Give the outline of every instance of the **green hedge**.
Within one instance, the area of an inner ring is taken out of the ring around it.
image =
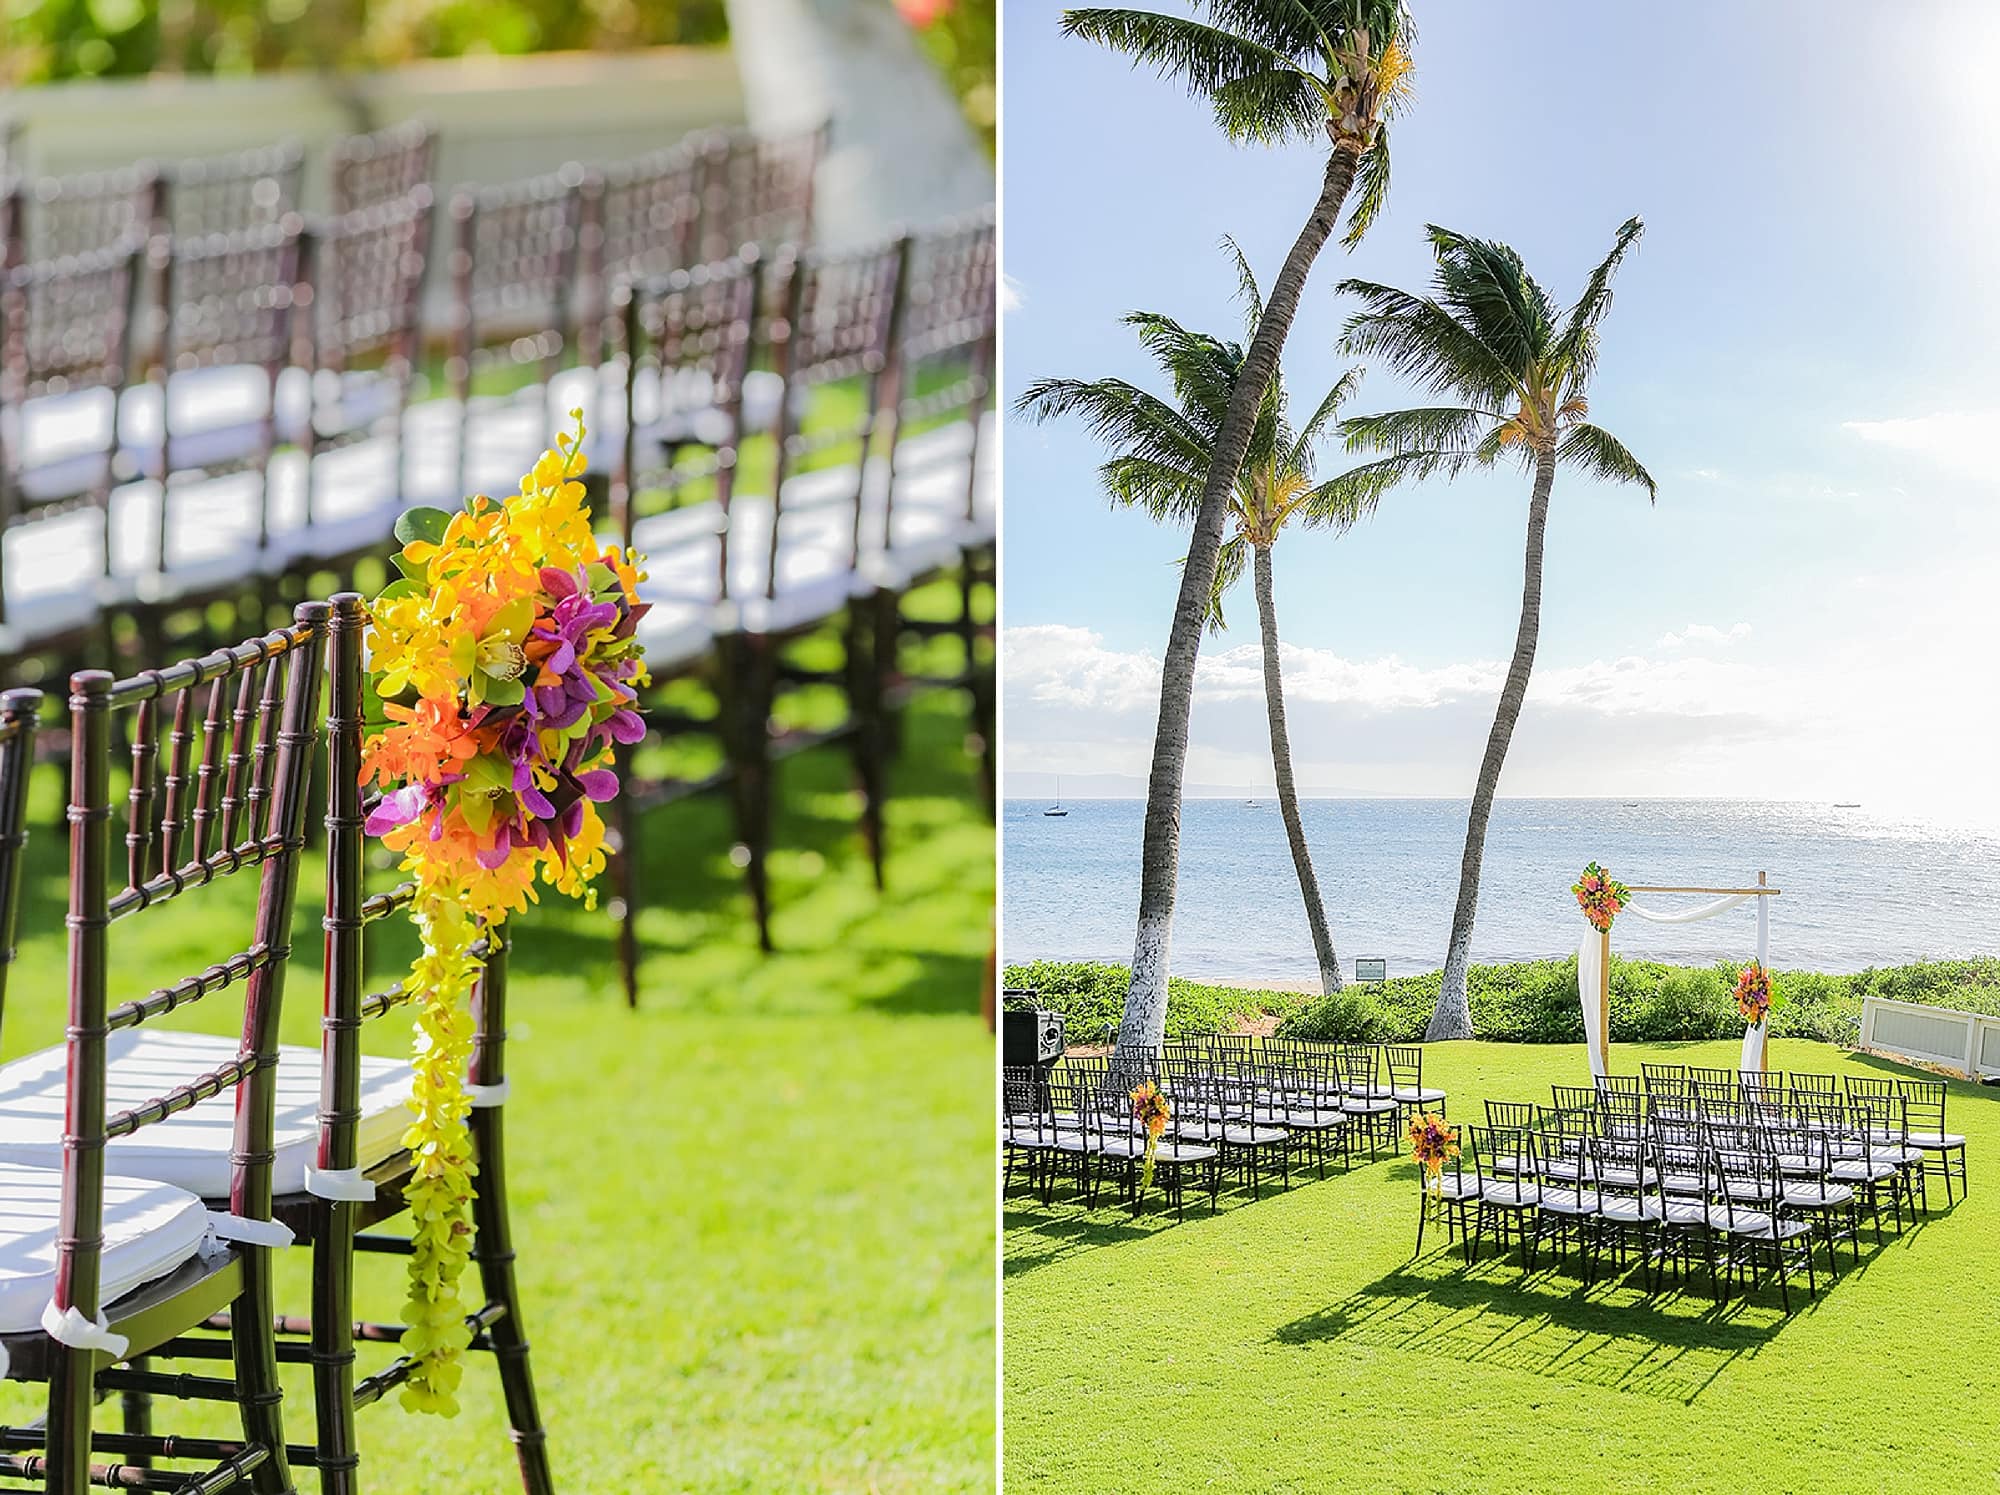
[[[1168,1036],[1190,1036],[1233,1030],[1259,1015],[1279,1014],[1281,1035],[1330,1040],[1407,1042],[1421,1039],[1436,1004],[1442,973],[1434,971],[1321,997],[1195,984],[1175,978],[1169,986]],[[2000,957],[1966,960],[1926,962],[1849,974],[1774,971],[1774,987],[1782,1002],[1771,1019],[1774,1036],[1851,1042],[1866,995],[2000,1014]],[[1738,968],[1729,962],[1696,968],[1614,957],[1611,963],[1611,1036],[1614,1042],[1700,1040],[1740,1036],[1743,1024],[1732,997]],[[1575,958],[1472,967],[1469,976],[1469,998],[1475,1031],[1488,1040],[1541,1043],[1583,1041]],[[1128,980],[1128,969],[1119,965],[1039,962],[1006,968],[1006,985],[1036,989],[1043,1004],[1065,1013],[1071,1043],[1106,1043],[1115,1033]]]
[[[1115,1037],[1129,982],[1129,967],[1103,963],[1037,962],[1006,967],[1004,985],[1036,990],[1040,1005],[1064,1013],[1066,1041],[1074,1045],[1109,1044]],[[1166,1031],[1169,1037],[1197,1036],[1235,1030],[1242,1024],[1269,1015],[1288,1016],[1312,998],[1301,994],[1246,990],[1203,984],[1171,977]]]

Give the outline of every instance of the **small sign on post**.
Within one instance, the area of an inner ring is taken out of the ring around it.
[[[1357,958],[1354,964],[1355,980],[1359,983],[1380,983],[1386,981],[1386,958]]]

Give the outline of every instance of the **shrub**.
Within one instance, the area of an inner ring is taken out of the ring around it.
[[[1195,1036],[1235,1030],[1250,1019],[1277,1014],[1282,1035],[1330,1041],[1418,1042],[1424,1037],[1441,985],[1441,972],[1430,971],[1322,997],[1169,981],[1168,1036]],[[1866,995],[2000,1015],[2000,958],[1916,963],[1847,975],[1800,971],[1774,971],[1774,986],[1783,1000],[1771,1019],[1773,1035],[1852,1044]],[[1732,994],[1739,967],[1731,961],[1695,968],[1614,957],[1609,975],[1612,1042],[1705,1040],[1740,1036],[1743,1024]],[[1492,1042],[1581,1043],[1583,1036],[1575,957],[1552,960],[1471,967],[1467,988],[1476,1034]],[[1105,1043],[1115,1037],[1129,978],[1126,967],[1108,964],[1039,962],[1007,968],[1006,984],[1037,988],[1043,1004],[1064,1012],[1071,1043]]]
[[[1064,1014],[1066,1040],[1073,1045],[1106,1044],[1115,1039],[1130,979],[1128,966],[1104,963],[1042,961],[1006,967],[1003,985],[1036,990],[1038,1004]],[[1237,1030],[1243,1022],[1273,1014],[1282,1016],[1296,1009],[1305,998],[1290,993],[1232,988],[1172,978],[1169,983],[1166,1029],[1168,1037],[1192,1037]]]
[[[1322,997],[1282,1026],[1288,1036],[1335,1042],[1378,1042],[1402,1036],[1390,1033],[1388,1015],[1369,989],[1351,986],[1337,993]]]

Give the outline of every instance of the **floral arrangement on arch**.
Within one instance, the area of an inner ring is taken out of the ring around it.
[[[1130,1092],[1134,1117],[1143,1125],[1147,1135],[1139,1189],[1141,1196],[1150,1188],[1154,1172],[1157,1145],[1171,1116],[1171,1105],[1152,1080],[1145,1080]]]
[[[598,545],[584,499],[581,411],[573,435],[561,435],[504,502],[475,495],[458,511],[411,509],[396,524],[402,578],[381,591],[371,606],[369,677],[383,716],[363,742],[362,781],[385,790],[365,828],[397,853],[417,886],[410,912],[423,943],[405,984],[415,997],[414,1120],[402,1139],[416,1165],[407,1196],[415,1229],[402,1349],[417,1361],[402,1394],[409,1408],[453,1415],[469,1332],[457,1285],[472,1251],[468,1208],[475,1190],[466,1084],[473,1034],[468,998],[481,966],[476,947],[483,935],[537,898],[537,882],[594,905],[593,881],[606,863],[605,826],[598,806],[619,792],[614,746],[641,740],[645,726],[632,706],[647,676],[634,628],[648,608],[638,600],[639,556]]]
[[[1609,932],[1615,917],[1630,900],[1630,891],[1625,885],[1612,879],[1600,865],[1593,861],[1585,867],[1579,882],[1571,887],[1578,904],[1590,924],[1601,932]]]
[[[1765,1021],[1773,1005],[1774,995],[1769,972],[1754,959],[1741,969],[1734,995],[1739,1009],[1749,1027],[1757,1027]]]

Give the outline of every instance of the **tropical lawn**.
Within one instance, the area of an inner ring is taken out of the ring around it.
[[[1107,1192],[1087,1211],[1064,1183],[1047,1209],[1015,1179],[1003,1211],[1007,1331],[1004,1446],[1009,1491],[1419,1492],[1894,1491],[1987,1489],[2000,1479],[2000,1275],[1994,1271],[2000,1231],[2000,1091],[1954,1082],[1947,1123],[1968,1137],[1972,1193],[1949,1212],[1933,1179],[1931,1216],[1901,1236],[1864,1240],[1861,1265],[1811,1301],[1797,1284],[1789,1320],[1773,1287],[1714,1306],[1703,1275],[1648,1299],[1639,1272],[1585,1290],[1573,1260],[1524,1276],[1515,1253],[1498,1261],[1491,1241],[1470,1271],[1434,1225],[1414,1260],[1418,1169],[1403,1155],[1251,1195],[1226,1188],[1215,1216],[1190,1193],[1186,1222],[1150,1203],[1136,1219]],[[1447,1088],[1452,1120],[1479,1119],[1485,1098],[1547,1099],[1549,1085],[1588,1077],[1582,1046],[1467,1042],[1428,1045],[1425,1082]],[[1770,1067],[1858,1074],[1915,1074],[1891,1061],[1803,1040],[1773,1039]],[[1613,1069],[1634,1072],[1644,1060],[1733,1066],[1734,1042],[1613,1045]]]
[[[572,1491],[935,1491],[993,1487],[993,1043],[976,1011],[994,898],[993,829],[980,800],[961,698],[931,696],[914,706],[890,783],[888,892],[873,890],[844,750],[815,751],[784,765],[773,864],[777,956],[759,956],[720,795],[661,809],[645,822],[644,998],[637,1013],[623,1005],[607,914],[549,901],[514,922],[507,1169],[533,1362],[560,1488]],[[519,1487],[493,1367],[473,1356],[456,1420],[410,1415],[389,1403],[360,1412],[364,1485],[385,1495],[496,1495]],[[57,821],[55,775],[37,778],[20,959],[8,986],[3,1052],[10,1058],[62,1040],[64,855],[48,830]],[[245,943],[249,887],[195,893],[170,916],[114,929],[115,1001],[164,976],[193,970]],[[317,1044],[322,860],[310,854],[303,871],[284,1024],[285,1042]],[[358,1299],[365,1316],[393,1322],[402,1302],[400,1259],[363,1255]],[[229,1434],[233,1413],[185,1404],[160,1408],[161,1431]],[[286,1418],[294,1443],[311,1436],[310,1380],[288,1367]],[[389,984],[414,947],[407,936],[370,949],[371,989]],[[306,1253],[281,1261],[280,1306],[308,1313]],[[41,1388],[7,1383],[0,1413],[9,1423],[40,1414]],[[233,1009],[218,997],[168,1022],[228,1032]],[[410,1024],[403,1016],[373,1026],[371,1051],[403,1053]],[[378,1347],[362,1346],[364,1370],[382,1363]],[[370,886],[393,884],[394,871],[378,865]]]

